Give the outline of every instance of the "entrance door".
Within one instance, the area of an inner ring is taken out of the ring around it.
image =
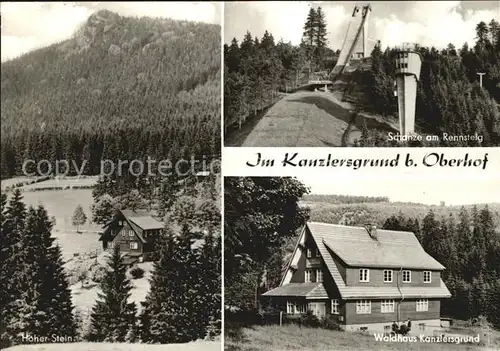
[[[309,303],[309,308],[313,313],[315,315],[319,318],[324,318],[326,314],[326,307],[324,302],[316,302],[312,303]]]

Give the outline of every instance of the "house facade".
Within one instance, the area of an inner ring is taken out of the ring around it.
[[[432,334],[434,330],[441,330],[440,305],[442,299],[452,297],[441,278],[441,272],[446,268],[425,252],[413,233],[381,230],[374,226],[356,227],[309,222],[302,230],[290,261],[279,286],[262,295],[263,303],[279,309],[289,315],[299,315],[309,310],[320,318],[331,316],[346,330],[390,332],[393,321],[404,322],[409,318],[412,322],[412,331],[425,334]]]
[[[121,252],[125,254],[125,260],[127,264],[151,260],[151,255],[155,249],[155,242],[163,230],[164,224],[151,216],[147,211],[139,210],[123,210],[117,212],[110,222],[104,226],[99,241],[102,241],[104,250],[111,251],[118,245]]]

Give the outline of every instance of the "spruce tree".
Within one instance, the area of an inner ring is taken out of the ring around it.
[[[120,342],[126,341],[128,335],[135,330],[136,310],[136,304],[129,302],[130,294],[132,286],[126,275],[126,266],[124,262],[118,246],[117,245],[108,260],[108,271],[105,276],[100,285],[101,291],[98,295],[99,299],[94,306],[91,315],[91,325],[88,337],[86,338],[90,341],[97,341]]]
[[[26,272],[24,291],[28,292],[32,291],[32,296],[37,297],[34,301],[35,311],[28,323],[29,329],[33,328],[33,333],[40,335],[50,335],[54,334],[62,336],[76,337],[76,324],[73,314],[73,306],[67,278],[63,268],[64,264],[59,246],[53,244],[54,240],[51,236],[52,224],[44,208],[40,205],[37,209],[31,208],[29,209],[23,236],[23,252],[25,256],[26,268],[30,270]]]
[[[325,15],[321,7],[318,7],[316,11],[315,24],[315,36],[314,41],[316,49],[316,64],[321,67],[323,63],[323,58],[325,49],[327,45],[327,39],[326,37],[327,33],[327,29]]]
[[[22,232],[24,228],[24,222],[26,215],[26,207],[22,200],[22,194],[19,189],[15,189],[8,205],[5,204],[6,198],[2,198],[2,205],[3,209],[2,214],[1,243],[2,247],[1,258],[1,275],[2,279],[0,300],[1,316],[1,347],[8,347],[14,340],[14,338],[22,328],[18,322],[17,313],[22,304],[22,295],[21,284],[23,280],[22,275],[24,265],[22,251]]]

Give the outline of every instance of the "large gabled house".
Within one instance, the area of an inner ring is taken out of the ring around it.
[[[391,332],[392,321],[403,322],[410,318],[412,322],[412,329],[422,333],[431,333],[437,329],[441,329],[440,307],[441,299],[452,297],[441,278],[441,272],[446,268],[425,252],[413,233],[378,229],[374,226],[356,227],[310,222],[302,230],[279,287],[262,294],[263,303],[279,309],[289,315],[299,315],[310,310],[319,317],[331,316],[346,330]]]
[[[125,259],[127,264],[146,261],[150,260],[155,249],[155,243],[158,237],[162,232],[164,227],[163,223],[151,216],[151,214],[143,210],[121,210],[116,213],[111,220],[103,227],[103,231],[99,239],[103,244],[103,249],[109,251],[113,250],[115,246],[119,245],[121,253],[125,253]]]

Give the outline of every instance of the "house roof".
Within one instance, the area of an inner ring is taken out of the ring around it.
[[[328,298],[328,295],[324,286],[323,283],[291,283],[276,288],[269,291],[263,294],[265,296],[284,296],[282,297],[291,296],[300,296],[308,298]]]
[[[143,230],[160,229],[164,228],[164,224],[151,216],[147,211],[141,210],[121,210],[122,213],[127,219],[135,224]]]
[[[444,270],[445,267],[424,251],[413,232],[395,231],[377,229],[377,239],[372,239],[364,227],[354,227],[313,222],[309,222],[307,225],[317,244],[322,243],[344,262],[347,266],[356,267],[395,268],[421,269],[436,270]]]
[[[294,252],[294,256],[299,248],[299,242],[308,229],[316,244],[325,265],[335,282],[342,299],[371,298],[446,298],[452,296],[442,280],[439,287],[431,287],[425,286],[421,287],[409,286],[397,287],[347,286],[333,258],[348,266],[357,267],[425,269],[432,270],[442,270],[446,268],[425,252],[413,233],[377,229],[377,240],[373,239],[364,227],[353,227],[313,222],[309,222],[302,230]],[[305,285],[304,289],[318,283],[294,283],[284,285],[265,294],[271,296],[305,296],[292,294],[295,290],[300,288],[294,285]],[[284,288],[285,294],[278,295],[282,290],[280,288]],[[294,286],[289,291],[285,288],[290,285]],[[311,287],[306,293],[313,294]],[[290,260],[287,270],[290,269]]]

